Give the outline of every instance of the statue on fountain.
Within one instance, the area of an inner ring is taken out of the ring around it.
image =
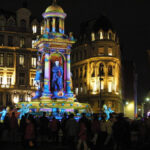
[[[106,115],[106,119],[107,121],[110,117],[110,114],[114,112],[115,111],[111,110],[110,106],[109,108],[106,107],[108,106],[104,104],[103,106],[104,112],[105,112],[107,116]]]
[[[19,119],[23,118],[21,117],[23,116],[30,111],[29,106],[33,105],[31,104],[27,104],[26,107],[23,103],[22,105],[22,108],[21,108],[17,111],[20,112]]]
[[[53,98],[58,98],[63,96],[63,70],[62,66],[59,65],[59,61],[55,61],[54,66],[52,68],[52,88],[54,92],[54,94]],[[61,91],[62,95],[58,95],[58,93],[60,93]]]
[[[0,112],[1,116],[1,119],[0,120],[3,121],[4,121],[5,117],[7,113],[7,111],[8,110],[4,109]]]
[[[42,65],[40,61],[38,61],[37,64],[37,69],[35,79],[35,84],[37,85],[38,89],[35,94],[35,96],[31,99],[35,99],[41,97],[41,88],[40,83],[42,71]]]

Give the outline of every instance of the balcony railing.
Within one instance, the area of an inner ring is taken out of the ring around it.
[[[14,27],[10,27],[2,26],[4,27],[0,26],[0,31],[9,31],[14,32],[12,31],[17,32],[23,32],[32,33],[32,29],[30,28]]]

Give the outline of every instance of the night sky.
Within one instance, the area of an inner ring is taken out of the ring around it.
[[[130,60],[135,60],[138,76],[138,100],[143,100],[146,95],[149,89],[150,85],[149,79],[150,71],[147,61],[146,50],[150,48],[150,18],[149,5],[148,0],[57,0],[59,5],[61,6],[67,14],[66,23],[66,31],[70,31],[76,34],[79,32],[80,23],[94,17],[99,16],[103,12],[111,21],[118,34],[120,39],[121,49],[123,56]],[[52,0],[28,0],[28,8],[32,11],[32,15],[36,17],[40,16],[49,5],[51,5]],[[22,6],[22,0],[5,0],[1,2],[0,8],[7,9],[5,10],[15,11]]]

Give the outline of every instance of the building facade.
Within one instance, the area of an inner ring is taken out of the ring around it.
[[[105,103],[109,108],[110,107],[116,112],[122,112],[122,103],[121,72],[121,67],[120,48],[119,41],[117,36],[110,22],[106,17],[101,15],[99,18],[93,19],[82,24],[81,25],[81,30],[79,40],[73,48],[71,57],[72,63],[72,79],[75,93],[77,97],[80,102],[86,102],[90,103],[92,108],[93,108],[94,112],[99,112],[100,108],[102,108]]]
[[[13,104],[18,102],[21,101],[30,101],[32,92],[36,90],[36,86],[34,83],[37,61],[37,51],[34,47],[33,45],[35,41],[37,35],[40,35],[43,31],[42,20],[41,23],[36,20],[38,19],[30,19],[32,18],[31,13],[27,8],[20,8],[20,9],[15,12],[16,13],[6,11],[4,10],[0,10],[0,106],[13,106]]]

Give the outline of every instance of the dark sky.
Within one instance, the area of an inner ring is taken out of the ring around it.
[[[61,5],[64,10],[67,14],[66,23],[66,30],[71,31],[75,33],[79,33],[79,26],[81,22],[99,15],[102,11],[110,19],[119,36],[122,49],[122,54],[127,57],[128,60],[135,60],[138,76],[138,99],[140,100],[144,99],[149,89],[149,80],[150,70],[148,64],[147,66],[147,61],[146,50],[150,48],[150,37],[149,39],[150,31],[150,18],[149,5],[148,0],[57,0],[59,5]],[[51,4],[52,0],[28,0],[28,7],[32,12],[33,16],[37,17],[41,15],[47,7]],[[5,8],[3,9],[15,11],[23,5],[21,4],[22,0],[2,0],[0,6],[0,8]]]

